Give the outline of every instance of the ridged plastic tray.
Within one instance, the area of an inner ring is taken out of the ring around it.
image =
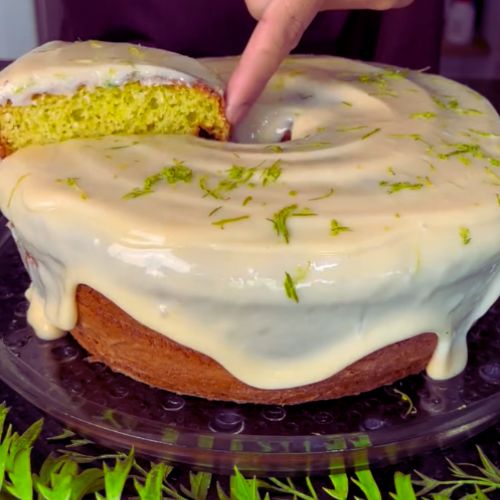
[[[500,301],[477,323],[469,334],[469,364],[462,374],[449,381],[437,382],[422,374],[359,396],[330,401],[286,407],[212,402],[192,397],[185,397],[149,387],[113,372],[101,364],[86,362],[86,354],[70,336],[49,342],[39,340],[26,322],[27,303],[23,294],[29,282],[13,242],[0,217],[0,378],[36,406],[98,443],[118,449],[128,449],[133,445],[139,453],[214,471],[227,472],[237,465],[241,470],[258,474],[308,472],[340,469],[346,466],[395,462],[405,456],[444,446],[473,435],[497,420],[500,414]]]

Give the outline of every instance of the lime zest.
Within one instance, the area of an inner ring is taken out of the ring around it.
[[[223,206],[218,206],[213,209],[213,210],[209,212],[208,217],[210,217],[220,210],[221,208],[222,210]]]
[[[69,177],[65,178],[62,178],[56,179],[56,182],[60,184],[64,184],[71,188],[76,190],[80,194],[80,198],[83,200],[87,200],[88,199],[88,195],[79,185],[79,180],[81,180],[77,177]]]
[[[342,225],[338,220],[334,219],[332,219],[330,223],[330,235],[333,236],[337,236],[345,232],[350,232],[353,230],[347,226]]]
[[[471,238],[470,231],[467,227],[460,227],[459,229],[459,233],[463,244],[466,245],[467,245],[471,242]]]
[[[484,113],[476,109],[470,108],[465,108],[461,107],[457,99],[453,97],[445,96],[442,99],[436,96],[431,97],[435,103],[440,109],[452,111],[462,115],[480,115]]]
[[[26,173],[26,174],[20,176],[17,180],[13,188],[10,193],[7,204],[7,207],[10,208],[11,204],[12,201],[15,194],[19,187],[25,179],[31,175],[30,173]]]
[[[484,167],[484,169],[487,174],[492,180],[492,184],[496,186],[500,186],[500,175],[496,174],[490,167]]]
[[[369,128],[365,125],[359,125],[355,126],[351,126],[337,127],[336,130],[338,132],[346,132],[357,131],[365,128]]]
[[[296,289],[294,280],[288,272],[285,272],[285,276],[283,284],[286,296],[291,300],[297,303],[299,303],[299,298]]]
[[[391,183],[387,181],[380,181],[379,184],[382,187],[387,188],[387,193],[392,194],[404,190],[419,190],[425,187],[423,183],[399,182]]]
[[[245,220],[250,218],[250,215],[245,215],[237,217],[223,219],[216,221],[212,222],[212,225],[217,226],[221,229],[224,229],[226,224],[234,223],[237,222]]]
[[[283,147],[273,144],[265,147],[265,149],[270,151],[274,153],[283,153],[284,151]]]
[[[277,181],[281,175],[282,171],[281,166],[281,160],[279,159],[274,162],[268,167],[264,168],[261,174],[262,184],[263,186],[267,186],[269,183],[273,183]]]
[[[192,181],[193,173],[192,169],[184,165],[184,161],[174,160],[172,166],[162,168],[159,172],[145,178],[143,182],[143,186],[139,188],[135,188],[121,197],[124,199],[133,199],[153,193],[156,185],[163,181],[169,184],[175,184],[178,182],[190,183]]]
[[[245,206],[254,199],[253,198],[252,196],[248,196],[243,200],[242,205],[243,206]]]
[[[368,139],[370,137],[381,131],[381,128],[376,128],[367,133],[362,136],[361,139],[362,140]]]
[[[225,194],[243,185],[254,187],[250,182],[258,168],[256,167],[248,167],[236,165],[232,165],[229,169],[226,170],[226,177],[220,180],[215,187],[210,187],[208,184],[208,176],[206,175],[200,178],[199,183],[200,188],[205,192],[204,197],[210,196],[216,199],[225,200],[230,199]]]
[[[410,116],[410,118],[415,119],[432,119],[436,117],[437,116],[436,113],[432,112],[415,112],[417,113],[412,113]]]
[[[299,209],[297,204],[293,204],[285,207],[279,211],[273,214],[273,216],[271,219],[267,219],[272,223],[277,235],[283,239],[287,245],[289,242],[289,232],[287,222],[290,217],[307,216],[313,216],[317,215],[308,208]]]
[[[468,128],[468,131],[475,134],[485,137],[500,137],[500,134],[493,133],[480,130],[476,129]]]
[[[335,192],[334,188],[330,188],[327,192],[322,195],[312,198],[311,198],[307,201],[317,201],[321,200],[326,199],[332,196]]]

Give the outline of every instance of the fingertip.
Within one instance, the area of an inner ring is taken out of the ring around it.
[[[228,105],[226,109],[226,116],[230,124],[234,126],[242,120],[249,110],[251,106],[244,104],[240,105]]]

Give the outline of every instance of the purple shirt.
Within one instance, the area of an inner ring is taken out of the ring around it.
[[[64,0],[65,9],[62,38],[66,40],[85,39],[97,39],[113,41],[130,41],[163,48],[195,57],[232,55],[241,54],[255,25],[242,0]],[[429,66],[437,72],[443,20],[443,0],[416,0],[410,7],[383,12],[375,11],[332,11],[320,13],[305,33],[295,53],[319,54],[329,54],[393,64],[418,69]]]

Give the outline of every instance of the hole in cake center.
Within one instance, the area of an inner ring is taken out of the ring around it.
[[[293,118],[289,112],[282,112],[278,111],[264,113],[255,106],[243,120],[237,125],[233,129],[231,140],[236,143],[249,144],[262,144],[277,143],[297,139],[301,137],[295,137],[293,128],[294,122]]]

